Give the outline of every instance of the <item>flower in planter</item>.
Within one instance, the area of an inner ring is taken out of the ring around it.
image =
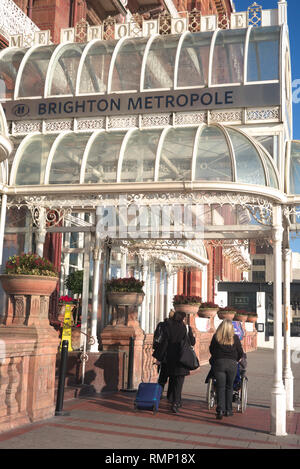
[[[6,268],[5,273],[15,275],[31,275],[53,277],[57,277],[58,273],[56,269],[52,263],[48,260],[36,254],[32,253],[23,254],[11,256],[6,263]]]
[[[249,312],[245,310],[236,310],[236,315],[239,315],[248,316]]]
[[[106,291],[109,292],[127,292],[144,293],[143,290],[144,282],[139,280],[134,277],[130,277],[126,278],[114,278],[110,280],[106,281]]]
[[[58,304],[63,304],[72,303],[76,302],[76,300],[72,298],[67,295],[63,296],[61,296],[58,301],[60,303]]]
[[[175,295],[173,299],[173,305],[188,304],[192,305],[195,304],[200,304],[202,300],[202,298],[198,296],[193,296],[185,295],[181,294],[183,295]]]
[[[212,302],[203,302],[202,304],[201,302],[200,308],[218,308],[220,307],[216,304]]]
[[[219,311],[222,312],[236,312],[236,309],[232,306],[227,306],[225,307],[219,307]]]

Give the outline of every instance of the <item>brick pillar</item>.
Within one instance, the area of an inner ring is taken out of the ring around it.
[[[145,334],[141,328],[137,319],[137,311],[136,307],[128,307],[127,311],[122,307],[119,306],[111,324],[104,328],[101,334],[101,342],[104,351],[110,351],[112,350],[127,353],[127,357],[129,357],[129,352],[130,338],[134,337],[134,349],[133,372],[133,387],[137,388],[142,378],[142,369],[143,347]],[[124,381],[126,386],[128,374],[127,372],[128,366],[128,360],[126,368],[123,370],[125,379]]]
[[[48,317],[49,295],[9,295],[8,309],[4,323],[0,327],[0,394],[1,398],[0,405],[0,431],[4,431],[32,422],[52,417],[55,410],[55,370],[56,358],[59,342],[58,334],[49,324]]]

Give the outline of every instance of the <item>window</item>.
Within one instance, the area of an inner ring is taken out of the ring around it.
[[[265,266],[265,259],[253,259],[252,264],[257,266]]]
[[[255,282],[265,282],[265,271],[253,271],[252,274],[252,281]]]

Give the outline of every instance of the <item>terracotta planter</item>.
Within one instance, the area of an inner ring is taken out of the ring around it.
[[[2,286],[6,293],[10,294],[19,295],[34,295],[49,296],[55,289],[58,281],[58,277],[39,276],[29,275],[16,275],[4,274],[0,275],[0,279]]]
[[[179,311],[184,312],[187,314],[197,314],[199,309],[200,304],[176,304],[178,305],[174,305],[174,307],[175,311]]]
[[[232,321],[234,318],[236,313],[234,312],[236,311],[219,311],[217,312],[219,319],[224,320],[224,319],[228,319]]]
[[[237,314],[236,314],[234,318],[235,321],[245,322],[246,321],[248,316],[247,315]]]
[[[247,316],[247,320],[246,321],[251,323],[255,323],[257,320],[257,316],[252,315],[248,315],[250,316]]]
[[[199,308],[198,312],[198,316],[200,317],[207,318],[214,318],[218,311],[218,308]]]
[[[143,301],[144,297],[144,293],[128,292],[108,292],[107,295],[107,300],[110,305],[115,306],[127,306],[140,305]]]

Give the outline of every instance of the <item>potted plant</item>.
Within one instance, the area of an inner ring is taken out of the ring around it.
[[[173,303],[175,311],[180,311],[184,312],[188,314],[195,314],[197,313],[202,300],[199,296],[186,295],[180,294],[182,295],[175,295],[173,299]]]
[[[198,314],[200,317],[209,318],[213,318],[216,314],[219,309],[219,306],[216,304],[212,302],[205,302],[201,303],[198,313]]]
[[[74,295],[78,295],[78,300],[72,300],[75,305],[73,312],[74,310],[74,321],[76,325],[81,315],[81,300],[83,285],[83,275],[84,271],[82,270],[77,270],[72,272],[66,277],[65,284],[65,285],[69,291],[70,290]]]
[[[143,288],[144,282],[139,280],[134,277],[128,277],[124,278],[114,278],[110,280],[106,281],[106,285],[107,299],[108,303],[114,306],[120,306],[139,305],[142,303],[144,296]]]
[[[23,254],[11,256],[6,263],[5,270],[5,274],[0,275],[0,279],[4,290],[9,294],[20,295],[50,295],[55,289],[58,279],[58,272],[50,261],[33,253],[26,253],[28,254]]]
[[[226,306],[228,307],[221,308],[220,307],[217,313],[219,319],[228,319],[233,320],[233,319],[235,316],[236,312],[232,306]]]
[[[257,313],[251,312],[253,313],[248,313],[248,315],[246,321],[251,323],[255,323],[256,322],[258,317]]]
[[[65,296],[61,296],[58,300],[58,312],[57,319],[62,322],[63,322],[65,313],[65,308],[67,304],[71,304],[74,305],[73,311],[76,308],[77,304],[77,300],[76,300],[71,297],[67,295],[63,295]]]
[[[234,318],[235,321],[245,322],[247,319],[249,313],[247,311],[243,310],[236,310],[236,314]]]

